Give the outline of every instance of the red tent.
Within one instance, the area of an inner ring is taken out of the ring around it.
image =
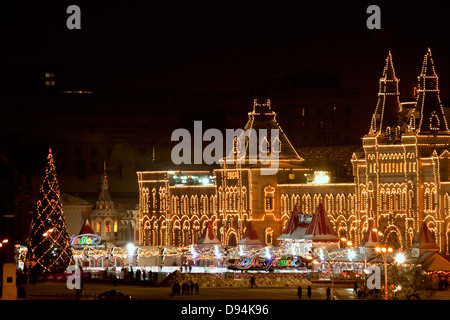
[[[283,232],[277,239],[281,241],[294,240],[300,240],[304,239],[305,232],[308,225],[299,223],[299,219],[303,214],[303,213],[299,204],[297,204],[294,208]]]
[[[311,222],[308,227],[305,233],[305,240],[311,240],[314,242],[339,242],[339,238],[327,216],[323,207],[322,203],[319,203],[315,213],[312,218]]]
[[[207,225],[203,231],[202,236],[196,241],[196,245],[199,247],[210,247],[216,245],[221,245],[221,242],[217,237],[214,232],[212,225],[210,221],[208,221]]]
[[[90,224],[89,219],[88,221],[87,217],[79,233],[79,235],[84,234],[95,234],[94,230],[93,229]]]
[[[374,229],[373,223],[374,222],[370,221],[368,229],[365,234],[360,244],[359,243],[359,247],[374,248],[380,245],[378,231],[374,231],[373,229]]]
[[[298,224],[299,214],[302,214],[302,212],[299,204],[296,204],[294,208],[283,232],[282,231],[282,235],[289,235],[293,233],[298,227]]]
[[[243,237],[238,243],[238,245],[255,246],[265,246],[265,243],[260,239],[252,222],[250,221],[247,226],[246,230]]]
[[[421,250],[425,250],[438,251],[439,247],[436,243],[434,239],[432,234],[428,228],[425,222],[424,221],[416,237],[415,242],[413,245],[413,248],[417,248]]]

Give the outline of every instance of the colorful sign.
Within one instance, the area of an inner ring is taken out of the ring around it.
[[[303,259],[300,257],[292,257],[270,258],[270,259],[262,257],[242,257],[239,259],[229,260],[230,265],[229,266],[230,269],[247,270],[268,270],[272,269],[293,268],[298,268],[302,267],[303,263]]]
[[[93,234],[82,234],[80,235],[71,237],[70,242],[71,245],[75,248],[80,248],[85,247],[96,246],[100,245],[101,238],[97,235]]]

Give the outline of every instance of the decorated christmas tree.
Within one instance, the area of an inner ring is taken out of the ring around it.
[[[38,273],[61,273],[65,272],[68,266],[73,264],[69,238],[63,212],[62,203],[60,197],[60,193],[53,156],[50,148],[47,160],[48,160],[43,181],[39,193],[36,210],[33,217],[31,228],[31,252],[32,256],[35,261],[32,271]]]

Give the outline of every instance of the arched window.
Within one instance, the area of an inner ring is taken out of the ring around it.
[[[435,188],[433,188],[431,194],[431,206],[430,210],[435,211],[436,211],[437,203],[437,193]]]
[[[269,211],[270,212],[274,210],[274,200],[275,190],[272,186],[268,186],[264,188],[264,205],[265,211]]]
[[[381,208],[382,210],[386,210],[387,208],[386,194],[384,189],[381,189],[380,193],[381,195]]]
[[[431,114],[430,119],[430,130],[439,130],[440,126],[440,122],[437,115],[435,111],[434,110]]]
[[[142,204],[143,212],[149,212],[149,189],[147,188],[143,188],[142,191]]]
[[[425,190],[424,199],[424,209],[425,211],[429,211],[431,208],[431,198],[430,191],[428,188]]]
[[[108,219],[105,223],[105,231],[107,235],[109,235],[111,231],[111,223]]]
[[[247,211],[247,200],[248,202],[247,196],[247,192],[246,187],[242,187],[242,207],[243,211]]]
[[[208,213],[208,197],[206,195],[202,195],[201,198],[201,207],[202,205],[201,210],[202,214],[205,215]]]
[[[265,229],[265,240],[266,244],[270,246],[271,245],[273,245],[273,229],[269,227]]]

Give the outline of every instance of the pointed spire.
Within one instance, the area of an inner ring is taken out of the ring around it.
[[[108,180],[108,176],[106,168],[106,161],[104,161],[104,171],[102,177],[102,190],[108,190],[109,188]]]
[[[108,208],[112,208],[113,201],[112,200],[109,190],[108,176],[107,172],[106,161],[104,163],[104,171],[102,177],[100,194],[98,200],[97,199],[96,209],[103,209],[104,205],[108,204]],[[99,207],[102,206],[102,208]]]
[[[370,133],[384,132],[387,127],[393,128],[398,125],[398,118],[400,110],[400,106],[398,86],[399,80],[395,74],[391,52],[389,50],[382,76],[379,81],[379,89],[377,106],[372,118]]]
[[[424,57],[421,73],[418,77],[418,94],[415,109],[420,115],[417,133],[429,132],[433,132],[435,133],[444,131],[448,133],[448,128],[447,123],[441,103],[439,94],[438,79],[435,69],[430,48],[429,47]]]

